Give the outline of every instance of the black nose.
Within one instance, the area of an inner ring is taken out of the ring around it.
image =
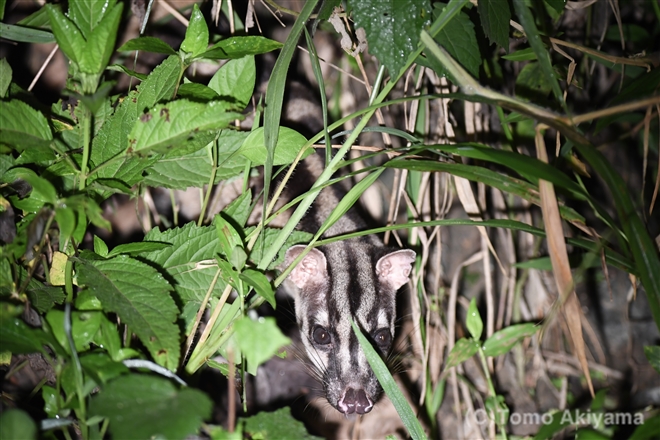
[[[359,389],[347,388],[344,395],[338,404],[340,411],[348,415],[353,413],[362,414],[368,413],[373,408],[373,404],[366,394],[364,389]]]

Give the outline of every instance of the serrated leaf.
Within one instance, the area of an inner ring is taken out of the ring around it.
[[[257,294],[269,302],[274,309],[276,308],[275,291],[271,283],[263,273],[257,270],[251,269],[245,269],[240,275],[240,279],[247,283],[249,285],[253,287]]]
[[[197,390],[189,388],[178,389],[171,381],[160,377],[142,374],[129,374],[118,378],[107,384],[100,393],[91,399],[89,410],[90,415],[106,417],[110,419],[109,430],[114,438],[156,438],[183,439],[197,431],[203,420],[211,416],[212,402],[207,395]]]
[[[259,318],[258,322],[247,317],[243,317],[234,323],[234,338],[243,356],[247,359],[248,367],[248,372],[253,375],[256,375],[258,366],[279,352],[281,348],[291,343],[290,339],[283,335],[276,323],[275,319],[270,317],[266,318]]]
[[[471,74],[475,77],[479,78],[479,68],[481,64],[480,53],[473,24],[467,14],[461,12],[448,22],[442,30],[435,37],[436,41],[440,44]],[[434,3],[435,11],[441,11],[446,4],[442,3]]]
[[[466,325],[470,334],[474,340],[480,340],[482,334],[483,328],[483,322],[481,318],[477,307],[475,298],[472,298],[469,305],[466,321]]]
[[[484,342],[483,346],[484,354],[487,356],[498,356],[507,352],[521,339],[534,335],[539,329],[535,324],[529,323],[524,324],[516,324],[503,329],[495,333]]]
[[[168,243],[153,242],[145,241],[140,242],[135,242],[123,244],[116,246],[113,250],[108,253],[107,257],[111,258],[115,256],[124,254],[132,256],[136,256],[143,253],[158,251],[166,248],[171,245]]]
[[[175,55],[176,51],[164,41],[158,38],[147,36],[142,36],[130,40],[125,43],[117,50],[118,52],[137,51],[143,51],[155,53],[159,53],[169,55]]]
[[[52,30],[56,40],[60,48],[69,59],[78,65],[82,58],[85,47],[85,40],[80,31],[74,23],[62,13],[59,5],[48,4],[46,6]]]
[[[208,184],[212,170],[212,161],[208,153],[204,148],[184,156],[161,158],[148,169],[144,181],[147,185],[156,187],[160,186],[173,189],[185,189],[191,187],[201,187]],[[218,149],[218,166],[215,176],[215,184],[240,174],[244,171],[248,159],[235,153],[250,133],[230,130],[222,130],[216,142]]]
[[[292,163],[295,158],[302,147],[307,141],[304,136],[296,131],[286,127],[279,127],[279,134],[275,148],[273,165],[282,165]],[[267,152],[264,140],[264,128],[260,127],[252,131],[239,150],[238,153],[249,159],[255,165],[262,165],[266,162]],[[313,148],[309,148],[303,157],[305,157],[314,152]]]
[[[103,18],[93,30],[87,40],[79,61],[80,71],[92,74],[101,74],[106,67],[113,52],[117,34],[117,30],[120,22],[123,8],[123,3],[119,3],[114,6]]]
[[[369,52],[375,56],[385,65],[392,76],[396,76],[406,63],[408,55],[418,48],[420,31],[429,23],[431,16],[430,4],[427,0],[353,0],[348,3],[353,12],[353,18],[355,22],[355,28],[365,28],[369,48]]]
[[[461,338],[456,343],[450,352],[445,365],[445,370],[451,368],[460,364],[471,357],[476,354],[479,348],[479,342],[471,339]]]
[[[92,260],[84,259],[81,257],[74,260],[79,283],[86,286],[102,303],[105,311],[116,313],[121,319],[140,339],[157,363],[173,371],[178,367],[179,353],[179,329],[176,323],[178,310],[170,294],[171,286],[153,267],[127,256],[120,256],[106,260]]]
[[[151,153],[163,152],[181,145],[190,139],[206,131],[219,130],[228,127],[231,122],[238,119],[242,120],[245,116],[232,111],[232,107],[224,101],[215,101],[207,103],[194,102],[183,99],[157,105],[139,117],[129,135],[129,148],[133,151],[143,155]]]
[[[20,151],[30,147],[37,147],[46,148],[53,139],[52,132],[44,115],[23,102],[16,100],[9,101],[0,101],[0,142],[13,147]]]
[[[241,194],[234,200],[225,207],[222,211],[222,215],[231,218],[238,226],[244,227],[248,220],[250,213],[250,208],[252,200],[252,195],[250,191],[246,191]]]
[[[66,298],[66,295],[62,287],[54,286],[47,286],[36,282],[34,286],[31,282],[27,290],[28,297],[32,306],[40,313],[44,313],[48,311],[56,304],[62,304]]]
[[[216,59],[235,59],[250,55],[257,55],[273,51],[282,47],[282,43],[260,36],[241,36],[239,37],[230,37],[222,40],[212,46],[205,52],[200,54],[199,58]]]
[[[204,17],[197,4],[193,4],[193,8],[184,40],[181,45],[180,50],[190,54],[194,57],[196,57],[205,51],[208,45],[209,33]]]
[[[171,243],[170,247],[161,250],[143,254],[142,258],[161,267],[174,282],[174,287],[182,303],[197,301],[201,303],[214,278],[217,268],[215,261],[215,257],[219,251],[219,243],[215,226],[198,227],[195,223],[191,222],[182,227],[170,229],[162,232],[157,228],[152,229],[145,237],[145,241],[153,241]],[[213,291],[216,296],[220,296],[224,288],[224,283],[217,283]],[[212,261],[208,264],[200,264],[207,261]]]
[[[0,98],[4,98],[7,97],[8,92],[10,84],[12,80],[13,71],[11,67],[5,58],[1,58],[0,61]]]
[[[254,91],[256,76],[256,69],[254,56],[246,56],[239,59],[230,60],[219,69],[210,80],[208,86],[224,99],[229,100],[233,99],[240,109],[244,109],[247,105]]]
[[[0,23],[0,38],[6,39],[11,41],[29,43],[35,43],[40,44],[47,43],[51,43],[55,41],[53,33],[45,30],[22,26],[3,23]]]
[[[503,2],[499,0],[482,0],[477,3],[477,6],[484,32],[491,42],[500,45],[508,54],[509,48],[509,24],[511,17],[511,13],[508,2]]]
[[[77,26],[85,39],[89,39],[92,31],[106,15],[109,9],[115,5],[116,0],[103,0],[99,1],[93,0],[77,0],[69,3],[68,16]]]

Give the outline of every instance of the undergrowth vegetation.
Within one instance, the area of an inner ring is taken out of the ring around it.
[[[0,37],[21,47],[55,42],[68,61],[66,86],[55,103],[31,91],[10,57],[0,59],[0,357],[4,370],[3,386],[40,364],[42,375],[26,394],[3,390],[0,438],[183,438],[196,432],[210,438],[305,438],[309,431],[286,410],[249,415],[245,382],[274,355],[286,356],[290,342],[272,318],[255,312],[277,304],[275,292],[292,268],[282,268],[284,252],[295,243],[312,247],[362,234],[380,233],[388,243],[416,249],[418,257],[410,284],[403,364],[410,378],[398,382],[355,325],[354,329],[406,432],[411,438],[536,436],[544,438],[557,434],[645,438],[660,434],[657,406],[628,407],[620,395],[615,406],[605,403],[606,388],[630,372],[604,354],[578,293],[585,290],[592,299],[605,285],[611,301],[641,305],[648,317],[643,363],[660,371],[660,266],[656,199],[658,191],[660,5],[656,2],[585,2],[496,0],[433,2],[418,0],[307,1],[298,13],[268,0],[275,13],[291,18],[284,42],[259,33],[250,7],[242,18],[229,2],[193,3],[181,8],[187,30],[175,45],[150,35],[149,8],[116,0],[79,0],[41,6],[18,22],[7,21],[13,3],[0,0]],[[309,82],[316,83],[325,129],[309,139],[280,122],[293,59],[309,60]],[[113,201],[123,196],[147,206],[156,187],[168,193],[168,211],[152,207],[142,220],[143,238],[118,244],[107,216]],[[315,236],[295,229],[322,187],[347,176],[359,180]],[[384,199],[381,211],[365,208],[386,226],[341,237],[319,237],[365,193]],[[277,203],[295,165],[316,148],[326,156],[326,168],[310,191],[281,208]],[[532,401],[542,380],[551,381],[557,400],[550,405],[529,404],[536,414],[553,414],[523,433],[512,416],[521,412],[515,391]],[[229,377],[226,419],[212,420],[213,396],[191,385],[205,367]],[[636,412],[632,426],[566,420],[561,411],[587,408],[594,413]],[[314,46],[314,32],[327,32],[343,50],[336,60],[320,59]],[[187,188],[197,188],[200,208],[187,224],[178,217],[179,197]],[[211,207],[214,189],[233,181],[241,194],[218,212]],[[446,231],[472,231],[463,253],[450,248]],[[258,57],[277,56],[263,96]],[[363,439],[395,433],[369,431],[367,419],[380,417],[375,409],[352,434]],[[147,53],[159,57],[145,74],[134,66]],[[139,34],[123,38],[130,19],[140,11]],[[287,208],[295,209],[282,228],[269,226]],[[561,354],[568,368],[551,370],[551,357]],[[212,23],[216,12],[230,25],[227,33]],[[256,172],[263,183],[260,192],[249,187]],[[195,72],[209,64],[214,71],[206,78]],[[353,107],[344,105],[345,93],[355,98]],[[621,156],[641,159],[616,163]]]

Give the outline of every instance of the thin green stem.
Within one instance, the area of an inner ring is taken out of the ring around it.
[[[91,111],[83,105],[83,113],[82,120],[80,124],[80,129],[82,132],[82,148],[83,154],[80,173],[79,176],[79,190],[84,190],[86,186],[88,166],[91,142],[92,118]]]
[[[201,227],[206,216],[206,211],[211,194],[213,190],[216,175],[218,167],[217,158],[217,152],[218,146],[216,145],[217,141],[216,139],[213,143],[209,144],[211,149],[211,154],[212,166],[208,184],[207,189],[204,196],[202,205],[200,213],[197,224],[198,227]]]

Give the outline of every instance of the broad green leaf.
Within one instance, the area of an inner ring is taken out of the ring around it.
[[[540,64],[541,70],[547,81],[551,84],[551,88],[555,96],[555,98],[562,106],[566,111],[566,104],[563,98],[562,92],[556,77],[549,54],[541,39],[541,36],[537,28],[534,18],[530,9],[525,2],[525,0],[513,0],[513,4],[517,15],[525,31],[529,43],[535,53]]]
[[[276,41],[260,36],[241,36],[237,37],[230,37],[222,40],[212,46],[205,52],[200,55],[199,58],[216,59],[235,59],[250,55],[257,55],[269,52],[281,48],[282,44]]]
[[[253,439],[279,439],[316,440],[321,438],[309,434],[304,424],[292,416],[290,407],[285,407],[272,412],[267,412],[263,411],[253,416],[239,418],[238,424],[244,427],[244,433]],[[229,433],[223,433],[221,439],[234,440]],[[239,440],[246,437],[241,436],[235,440]]]
[[[99,237],[95,235],[93,241],[93,248],[95,253],[102,257],[108,257],[108,254],[109,250],[107,244]]]
[[[645,440],[653,438],[660,438],[660,415],[655,415],[651,417],[644,420],[641,412],[639,412],[634,414],[635,419],[634,420],[635,424],[640,423],[635,430],[628,440]]]
[[[40,147],[45,148],[49,145],[53,138],[51,129],[46,119],[42,113],[34,109],[24,102],[16,100],[9,101],[0,101],[0,143],[8,145],[13,147],[20,151],[30,147]]]
[[[251,269],[246,269],[240,275],[240,279],[253,287],[256,293],[268,301],[274,309],[276,308],[275,291],[271,283],[263,273],[257,270]]]
[[[185,189],[191,187],[202,187],[208,184],[212,171],[212,160],[206,149],[201,149],[183,156],[161,158],[146,170],[145,184],[155,187],[162,187],[174,189]],[[249,133],[230,130],[222,130],[216,142],[218,149],[218,167],[215,173],[215,184],[232,177],[238,176],[245,170],[246,158],[238,154],[234,154],[242,144]]]
[[[96,352],[92,352],[80,357],[80,362],[85,374],[91,377],[98,385],[102,385],[119,376],[128,372],[128,368],[123,363],[112,360],[106,353]]]
[[[236,343],[240,349],[243,356],[247,359],[248,367],[248,372],[253,375],[256,375],[258,366],[280,352],[282,348],[291,343],[290,339],[283,335],[276,323],[275,319],[270,317],[266,318],[260,318],[255,321],[248,317],[244,317],[235,322],[234,327],[234,336]]]
[[[46,4],[52,30],[56,40],[60,48],[69,59],[78,65],[82,59],[86,43],[84,38],[80,31],[74,23],[62,13],[59,5]]]
[[[109,9],[116,5],[116,0],[78,0],[69,3],[68,16],[77,26],[86,40],[89,40],[92,31],[107,14]]]
[[[516,324],[508,327],[496,332],[483,343],[484,355],[494,357],[508,352],[517,342],[526,337],[532,336],[538,331],[539,327],[535,324],[529,323],[523,324]]]
[[[304,136],[292,129],[285,127],[279,127],[277,142],[274,153],[273,165],[280,165],[289,164],[293,162],[301,148],[307,141]],[[267,154],[266,146],[264,142],[264,128],[260,127],[252,131],[238,151],[238,153],[249,159],[255,166],[266,164]],[[315,151],[309,147],[304,156],[305,157]]]
[[[157,228],[152,229],[145,237],[144,241],[152,241],[170,243],[170,247],[140,255],[143,259],[159,266],[164,270],[174,282],[174,287],[180,299],[183,304],[192,301],[202,302],[205,293],[210,287],[217,270],[215,258],[219,251],[219,243],[215,225],[200,227],[192,222],[182,227],[170,229],[162,232]],[[214,295],[220,296],[224,288],[224,284],[217,283],[213,291]]]
[[[33,170],[26,168],[19,167],[17,168],[12,168],[5,173],[2,180],[8,183],[12,183],[19,179],[28,183],[32,188],[30,195],[31,198],[44,204],[45,203],[55,205],[58,199],[56,191],[53,185],[50,181],[43,177],[38,176]]]
[[[252,195],[250,191],[245,191],[222,210],[222,215],[231,218],[235,223],[241,227],[245,227],[251,212],[250,208],[252,200]]]
[[[201,54],[207,49],[209,38],[209,32],[204,17],[197,4],[193,4],[193,8],[184,40],[181,45],[180,50],[190,54],[194,57],[196,57]]]
[[[471,357],[476,354],[479,348],[479,342],[472,339],[460,338],[456,343],[449,354],[445,364],[445,371],[460,364]]]
[[[171,286],[153,267],[142,262],[123,255],[107,260],[95,260],[85,259],[85,252],[80,257],[74,260],[79,283],[87,287],[102,303],[105,311],[116,313],[120,318],[140,339],[157,363],[173,371],[177,369],[180,352],[179,341],[179,329],[176,323],[178,310],[170,294]]]
[[[71,334],[76,349],[79,353],[88,350],[93,339],[100,327],[102,312],[98,311],[86,311],[80,312],[76,311],[71,313]],[[70,354],[70,349],[66,334],[64,330],[65,326],[65,315],[64,311],[52,309],[48,312],[45,317],[50,327],[52,333],[60,345]]]
[[[129,149],[143,155],[151,153],[164,152],[171,148],[180,146],[196,136],[203,135],[205,131],[218,130],[228,127],[232,121],[245,118],[239,113],[233,112],[231,105],[222,101],[215,101],[207,103],[194,102],[183,99],[157,105],[141,116],[134,126],[129,135]]]
[[[40,313],[44,313],[51,309],[56,304],[62,304],[66,298],[63,288],[59,286],[51,286],[45,285],[39,282],[30,282],[27,291],[28,297],[30,300],[31,306]]]
[[[80,71],[92,74],[101,74],[106,67],[113,52],[124,3],[119,3],[114,6],[104,17],[98,25],[93,30],[87,40],[79,61]]]
[[[540,97],[545,98],[551,91],[552,85],[543,74],[540,63],[533,61],[525,65],[516,78],[516,94],[522,96],[531,100],[536,97]]]
[[[228,258],[230,258],[235,247],[239,246],[244,248],[243,239],[239,233],[230,222],[221,216],[217,216],[214,221],[216,228],[217,235],[219,240],[220,252]]]
[[[349,10],[353,10],[353,18],[355,22],[355,28],[364,28],[369,45],[369,52],[378,58],[385,65],[392,76],[398,74],[405,64],[409,54],[418,47],[420,31],[431,21],[431,9],[428,1],[404,0],[391,1],[373,0],[353,0],[348,2]]]
[[[390,399],[394,406],[408,432],[413,439],[427,439],[426,435],[415,414],[400,390],[397,385],[380,356],[360,330],[356,323],[353,320],[352,327],[354,332],[366,357],[368,362],[385,392]]]
[[[211,416],[212,402],[207,395],[198,390],[187,388],[179,389],[168,379],[145,374],[127,374],[109,382],[102,391],[91,399],[89,410],[90,415],[106,417],[110,419],[109,430],[113,437],[119,439],[157,438],[182,439],[197,432],[203,421]]]
[[[59,242],[60,240],[60,246],[62,246],[70,239],[74,232],[76,227],[76,216],[74,210],[66,206],[62,207],[56,207],[56,213],[55,220],[57,223],[60,233]]]
[[[0,23],[0,38],[12,41],[28,43],[51,43],[55,41],[53,33],[45,30],[22,26],[3,23]]]
[[[470,334],[474,340],[478,341],[481,337],[483,329],[483,322],[480,316],[479,311],[477,307],[475,298],[472,298],[470,302],[467,314],[466,323],[467,328]]]
[[[242,58],[230,60],[219,69],[210,80],[208,86],[224,99],[231,101],[229,98],[233,98],[234,102],[239,108],[244,109],[249,102],[254,90],[256,78],[256,69],[254,56],[246,56]]]
[[[26,440],[37,439],[37,425],[27,412],[16,408],[10,408],[1,414],[0,415],[0,439],[17,439]]]
[[[644,346],[644,352],[646,357],[652,367],[660,374],[660,346]]]
[[[45,352],[43,346],[48,339],[43,329],[31,328],[13,312],[14,307],[6,303],[0,305],[0,345],[3,351],[8,351],[17,354],[26,353]]]
[[[509,24],[511,17],[511,13],[508,2],[503,2],[499,0],[483,0],[478,2],[477,7],[480,16],[481,22],[484,32],[489,39],[491,43],[495,43],[502,47],[507,53],[509,50]]]
[[[164,41],[158,38],[147,36],[142,36],[130,40],[125,43],[117,50],[118,52],[137,51],[143,51],[155,53],[159,53],[169,55],[175,55],[176,51]]]
[[[196,83],[186,83],[179,86],[177,93],[177,97],[183,98],[194,101],[202,102],[206,102],[220,99],[221,97],[211,88],[202,84]],[[222,97],[223,100],[230,101],[226,99]]]
[[[8,94],[9,87],[12,80],[12,76],[13,72],[11,67],[7,61],[5,57],[0,60],[0,98],[6,98]]]
[[[479,67],[481,64],[481,59],[474,26],[467,14],[461,12],[450,21],[446,25],[434,38],[439,43],[460,63],[464,66],[469,73],[475,77],[479,77]],[[447,4],[439,3],[434,3],[434,9],[435,15],[439,16],[443,8]],[[440,73],[444,72],[444,68],[442,68]]]

